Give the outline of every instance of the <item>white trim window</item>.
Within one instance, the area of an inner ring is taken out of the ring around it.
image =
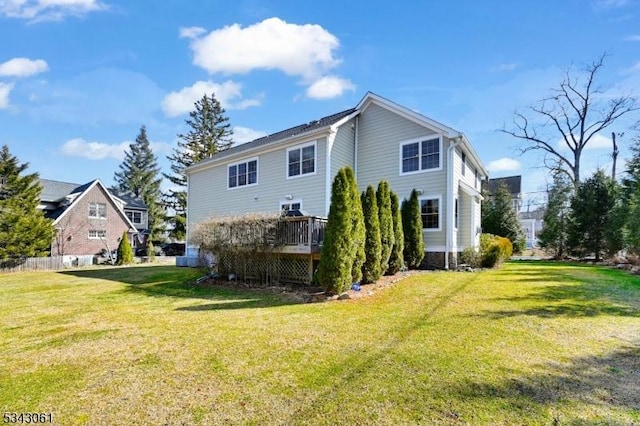
[[[228,165],[228,189],[231,189],[239,187],[257,185],[258,181],[258,158],[246,160]]]
[[[466,172],[466,156],[465,152],[461,152],[461,172],[462,176],[465,176]]]
[[[280,204],[280,211],[284,216],[288,211],[293,210],[302,210],[302,200],[290,200],[292,201],[286,200],[288,201],[282,201],[278,204]]]
[[[441,231],[441,222],[442,216],[441,211],[442,201],[442,197],[438,195],[439,196],[427,196],[419,198],[422,223],[422,228],[427,231]]]
[[[317,153],[317,142],[315,141],[308,144],[301,145],[287,149],[287,178],[294,178],[306,175],[311,175],[316,173]]]
[[[459,228],[459,199],[457,196],[454,201],[454,228],[457,229]]]
[[[88,238],[91,239],[105,239],[106,237],[106,230],[89,230],[88,233]]]
[[[442,169],[442,136],[430,136],[410,140],[400,143],[400,150],[399,154],[400,158],[399,173],[402,175]]]
[[[102,219],[107,217],[107,208],[106,203],[90,202],[88,204],[88,218],[98,218]]]
[[[142,224],[142,212],[136,211],[126,211],[125,213],[128,219],[134,224]]]

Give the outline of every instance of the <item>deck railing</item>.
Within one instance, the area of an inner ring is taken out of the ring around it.
[[[299,217],[287,217],[280,221],[278,228],[276,237],[278,245],[293,246],[297,246],[301,245],[313,247],[317,247],[321,246],[324,238],[324,234],[327,222],[326,218],[311,216],[301,216]]]

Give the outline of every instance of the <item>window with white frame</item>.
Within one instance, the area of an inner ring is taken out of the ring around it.
[[[478,180],[479,182],[478,175],[478,170],[476,169],[474,169],[475,178],[474,183],[474,188],[477,189],[478,189]]]
[[[441,137],[432,137],[430,138],[423,138],[402,143],[400,146],[400,168],[401,174],[404,174],[441,168],[441,148],[442,142]]]
[[[89,218],[106,218],[106,204],[104,203],[90,202],[88,205],[88,214]]]
[[[142,224],[142,213],[137,211],[126,211],[126,215],[131,222],[135,224]]]
[[[228,166],[228,188],[233,188],[258,184],[257,183],[258,165],[257,159],[253,159],[247,161],[233,164]]]
[[[464,177],[466,173],[466,155],[463,151],[461,154],[461,172]]]
[[[287,150],[287,177],[290,178],[310,174],[314,174],[316,170],[315,166],[316,164],[316,143],[315,141],[309,144],[298,146]]]
[[[283,213],[281,214],[285,214],[289,211],[294,210],[302,210],[302,201],[300,200],[294,200],[292,201],[280,202],[280,211]]]
[[[424,198],[420,199],[420,209],[421,213],[422,225],[423,229],[432,230],[440,230],[440,197],[434,197],[432,198]]]
[[[105,239],[106,237],[106,230],[89,230],[88,233],[88,238],[91,239]]]

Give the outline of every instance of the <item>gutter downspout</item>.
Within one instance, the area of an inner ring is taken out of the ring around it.
[[[461,134],[452,139],[456,142],[451,143],[447,150],[447,207],[446,211],[447,213],[446,217],[447,227],[445,237],[445,270],[449,270],[449,254],[451,250],[453,229],[453,217],[452,212],[454,200],[453,193],[453,180],[454,176],[453,153],[456,147],[463,143]]]
[[[354,133],[355,131],[354,140],[354,174],[356,178],[356,182],[357,181],[358,175],[358,145],[359,123],[359,116],[355,116],[355,126]]]
[[[331,125],[329,135],[327,136],[326,147],[326,155],[325,170],[326,174],[325,191],[325,217],[328,217],[331,201],[331,187],[332,183],[331,166],[331,155],[332,149],[337,133],[337,128]]]

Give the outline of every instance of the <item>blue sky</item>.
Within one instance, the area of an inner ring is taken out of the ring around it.
[[[521,110],[549,94],[549,89],[558,85],[569,66],[575,71],[609,51],[598,83],[610,94],[637,94],[640,83],[640,0],[447,1],[439,0],[402,2],[362,1],[326,1],[320,2],[244,0],[231,1],[0,0],[0,144],[7,144],[13,154],[44,178],[83,183],[97,177],[110,186],[124,151],[144,124],[163,169],[169,171],[166,157],[175,144],[176,134],[185,131],[184,119],[202,93],[214,91],[226,109],[239,143],[355,106],[369,90],[465,133],[494,177],[522,174],[524,190],[532,200],[545,185],[546,174],[537,155],[518,156],[517,149],[523,145],[496,130],[510,124],[515,110]],[[629,117],[597,139],[584,156],[584,170],[610,166],[610,131],[628,131],[621,141],[624,157],[633,135],[627,128],[639,117]]]

